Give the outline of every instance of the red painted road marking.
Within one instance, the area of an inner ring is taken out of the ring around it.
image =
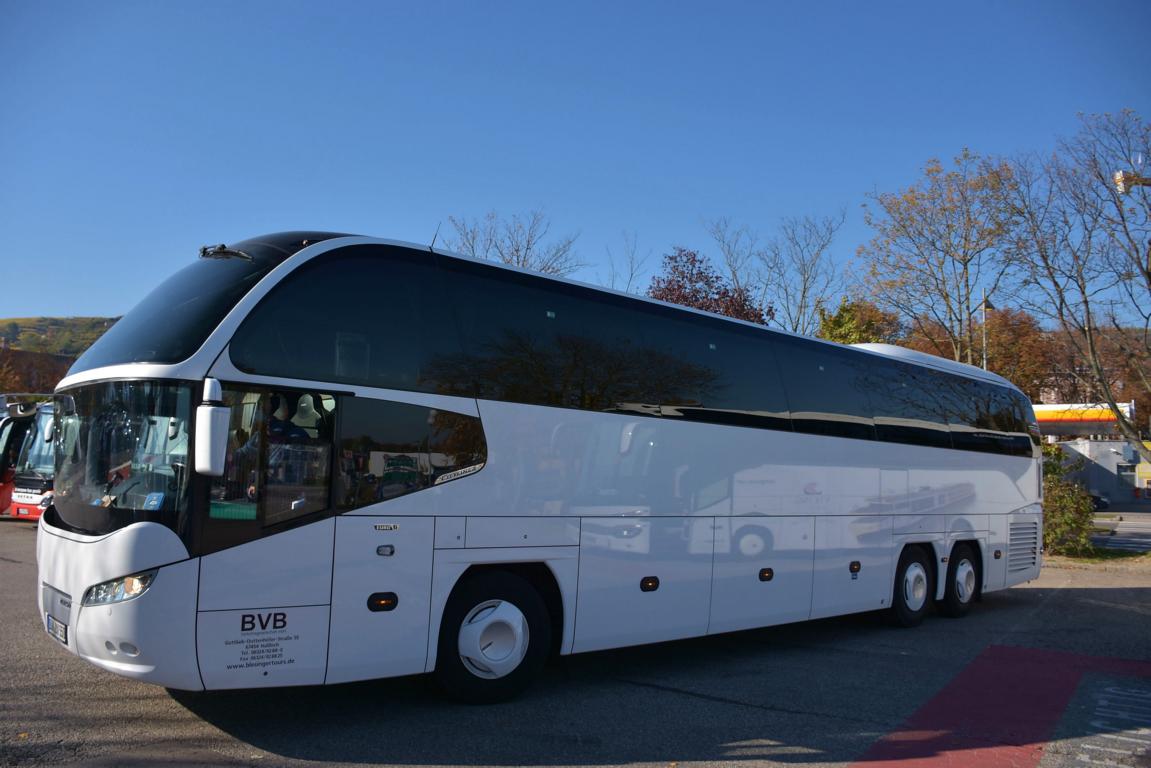
[[[1151,677],[1151,663],[1079,655],[1053,651],[991,645],[897,730],[880,739],[852,765],[879,768],[890,766],[901,768],[1034,768],[1042,757],[1043,744],[1050,738],[1086,671],[1129,676]]]

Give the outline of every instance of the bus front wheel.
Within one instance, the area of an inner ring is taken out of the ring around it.
[[[492,703],[512,698],[527,688],[544,664],[550,645],[551,624],[544,600],[530,583],[514,574],[502,571],[483,571],[468,577],[454,590],[445,609],[439,637],[436,676],[449,693],[460,700],[472,703]]]
[[[890,617],[895,625],[905,627],[913,627],[919,625],[927,612],[933,595],[932,572],[927,556],[920,546],[909,546],[903,550],[896,573]]]

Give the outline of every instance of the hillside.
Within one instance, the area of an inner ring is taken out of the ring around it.
[[[32,318],[0,318],[0,344],[5,340],[12,349],[67,355],[76,358],[120,318],[90,317],[72,317],[66,318],[36,317]]]

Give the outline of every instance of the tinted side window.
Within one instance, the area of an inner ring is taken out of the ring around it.
[[[646,340],[649,347],[670,359],[677,359],[683,368],[707,373],[696,389],[679,393],[681,400],[661,402],[662,416],[732,425],[791,430],[787,400],[778,372],[774,350],[774,337],[770,334],[703,318],[658,317],[649,325]]]
[[[479,418],[409,404],[358,398],[343,398],[341,408],[341,427],[337,442],[339,450],[336,502],[339,509],[354,509],[401,496],[472,474],[482,468],[486,458],[486,447]]]
[[[1032,404],[1021,392],[1012,392],[1011,395],[1021,418],[1023,428],[1031,442],[1033,455],[1037,458],[1041,456],[1041,434]]]
[[[3,421],[0,427],[0,482],[11,482],[10,479],[2,477],[3,473],[11,467],[15,467],[20,450],[23,443],[24,437],[32,423],[32,419],[23,419],[11,418]]]
[[[1005,437],[1001,439],[1000,451],[1011,455],[1028,456],[1033,455],[1033,445],[1026,413],[1031,411],[1029,402],[1019,393],[1000,387],[992,387],[994,393],[992,423]]]
[[[231,342],[231,358],[236,366],[245,372],[434,393],[463,394],[452,383],[438,378],[442,360],[458,356],[457,330],[430,253],[390,246],[367,245],[346,247],[323,255],[301,266],[271,291],[242,324]]]
[[[787,429],[786,406],[767,335],[728,327],[725,323],[704,318],[685,319],[685,313],[583,288],[452,259],[442,266],[449,273],[454,305],[458,307],[466,354],[450,368],[470,376],[482,398],[600,411],[612,411]]]
[[[788,338],[781,341],[778,351],[789,403],[793,427],[796,432],[864,439],[875,439],[874,421],[868,391],[872,384],[872,373],[869,358],[852,351],[837,349],[829,345]]]
[[[985,382],[957,377],[946,379],[942,392],[950,406],[951,435],[954,447],[967,450],[1015,455],[1031,455],[1032,451],[1030,439],[1010,390]]]
[[[613,300],[598,301],[595,293],[582,288],[452,259],[443,267],[450,272],[453,303],[458,308],[466,355],[450,367],[475,381],[480,398],[601,411],[622,407],[639,411],[657,406],[661,401],[697,386],[704,372],[681,369],[675,360],[652,355],[642,344],[642,319]]]
[[[874,408],[877,436],[879,440],[934,447],[951,447],[946,405],[938,396],[942,377],[931,370],[894,361],[878,359],[871,361],[871,379],[868,391]]]

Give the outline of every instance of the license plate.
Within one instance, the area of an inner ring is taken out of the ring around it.
[[[50,615],[46,615],[46,626],[48,633],[62,643],[66,645],[68,641],[67,636],[68,625],[56,619]]]

